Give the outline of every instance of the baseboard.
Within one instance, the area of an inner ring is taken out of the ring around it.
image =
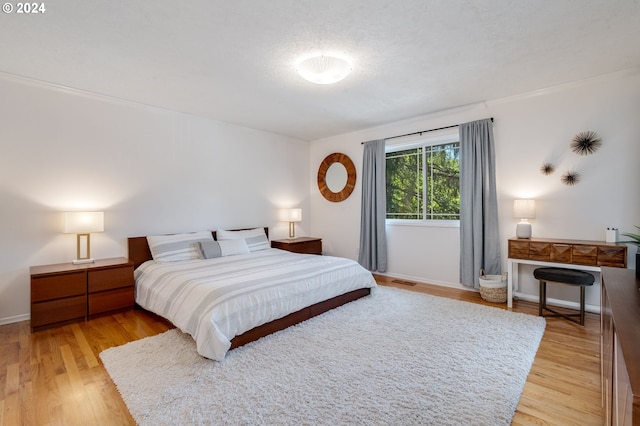
[[[14,323],[31,320],[30,319],[30,314],[24,314],[15,316],[12,317],[0,318],[0,325],[4,325]]]
[[[465,286],[459,283],[453,283],[421,278],[401,274],[385,273],[375,272],[375,275],[377,275],[409,281],[413,281],[417,283],[427,284],[431,284],[446,287],[475,292],[479,292],[477,289]]]
[[[581,305],[577,302],[572,302],[564,300],[549,298],[547,298],[547,304],[553,306],[561,307],[575,310],[579,310]],[[514,298],[527,301],[533,302],[537,304],[539,301],[538,295],[530,295],[522,293],[516,292],[514,294]],[[588,312],[597,314],[601,314],[600,306],[585,304],[585,312]]]
[[[375,274],[382,276],[420,283],[429,284],[469,291],[477,292],[480,290],[465,286],[459,283],[453,283],[434,280],[424,280],[426,279],[401,274],[385,273],[376,272]],[[576,302],[572,302],[558,299],[548,298],[547,303],[552,306],[562,307],[570,309],[579,310],[580,305]],[[518,292],[514,292],[514,298],[517,298],[521,300],[537,303],[539,300],[537,295],[530,295]],[[585,304],[585,312],[600,314],[600,306]]]

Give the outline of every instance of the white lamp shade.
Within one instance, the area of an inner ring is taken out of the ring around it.
[[[352,70],[351,64],[344,59],[336,57],[321,55],[323,56],[312,57],[304,60],[297,65],[297,71],[304,79],[317,84],[330,84],[335,83],[345,78]]]
[[[527,199],[520,199],[514,200],[513,209],[513,217],[523,219],[531,219],[535,218],[535,200]]]
[[[104,212],[64,212],[64,232],[66,233],[85,234],[99,232],[104,232]]]
[[[298,222],[302,221],[302,209],[298,208],[293,208],[291,209],[281,209],[279,215],[281,221],[288,222]]]

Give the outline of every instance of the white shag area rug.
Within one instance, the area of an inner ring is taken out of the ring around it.
[[[510,425],[545,327],[544,318],[388,287],[378,287],[371,295],[229,352],[221,363],[198,356],[192,338],[176,329],[103,351],[100,356],[136,422],[145,425]]]

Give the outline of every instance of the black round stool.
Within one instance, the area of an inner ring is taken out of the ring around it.
[[[577,323],[584,327],[585,309],[585,286],[591,286],[594,282],[594,276],[590,273],[574,269],[551,267],[539,268],[534,270],[534,277],[539,280],[540,291],[539,292],[539,316],[549,316],[551,317],[558,316]],[[580,314],[567,314],[558,312],[548,307],[546,303],[546,282],[568,285],[580,286]],[[551,312],[552,314],[544,315],[543,310]],[[580,317],[579,322],[571,317]]]

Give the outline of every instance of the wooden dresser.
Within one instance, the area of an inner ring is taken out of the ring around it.
[[[297,253],[322,255],[322,239],[314,237],[298,237],[298,238],[275,240],[271,240],[271,247],[289,251]]]
[[[602,267],[601,306],[601,378],[606,425],[640,425],[640,280],[636,279],[634,270]]]
[[[31,324],[32,330],[37,330],[74,321],[84,320],[91,317],[118,310],[133,308],[134,304],[134,289],[133,262],[126,258],[97,259],[94,263],[76,265],[69,263],[36,266],[30,267],[31,283]]]

